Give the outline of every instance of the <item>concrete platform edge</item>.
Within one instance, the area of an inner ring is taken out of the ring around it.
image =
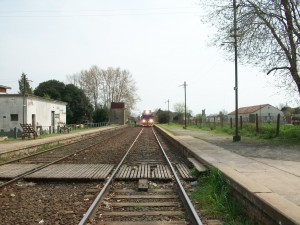
[[[194,153],[192,149],[193,147],[188,145],[182,140],[179,139],[179,136],[175,136],[170,132],[160,126],[156,126],[160,131],[168,137],[171,141],[176,143],[181,147],[183,151],[186,156],[191,156],[195,158],[200,162],[209,168],[217,168],[224,174],[232,188],[256,206],[262,211],[279,224],[282,225],[300,225],[300,208],[295,204],[287,200],[258,183],[248,178],[241,174],[237,175],[238,172],[229,169],[224,167],[220,164],[215,163],[211,163],[202,158],[198,155]],[[252,190],[248,188],[249,184],[252,187],[260,186],[263,190],[262,192],[257,192]]]

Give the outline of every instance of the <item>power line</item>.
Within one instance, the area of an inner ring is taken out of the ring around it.
[[[90,10],[0,10],[0,17],[83,17],[104,16],[134,16],[157,15],[165,15],[188,14],[192,14],[199,13],[200,7],[173,7],[171,8],[147,8],[125,9],[112,9]]]

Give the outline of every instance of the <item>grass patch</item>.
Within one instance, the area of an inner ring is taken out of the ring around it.
[[[216,169],[211,171],[204,175],[201,175],[198,179],[199,184],[193,192],[191,197],[196,204],[199,208],[205,210],[205,217],[212,219],[218,219],[225,223],[223,224],[238,225],[242,224],[245,225],[254,225],[255,223],[251,221],[243,210],[243,208],[230,194],[230,190],[228,185],[223,175],[219,170]]]
[[[256,140],[260,140],[268,143],[292,144],[300,144],[300,126],[296,125],[280,125],[279,134],[278,138],[276,135],[276,123],[269,123],[259,124],[258,132],[254,123],[243,123],[242,130],[239,126],[239,133],[242,137],[246,137],[250,139]],[[195,125],[189,125],[186,129],[193,130],[200,130],[212,132],[222,134],[234,135],[235,131],[235,127],[232,128],[227,124],[223,126],[210,127],[208,126],[202,127]],[[166,124],[160,125],[166,129],[170,128],[174,128],[183,129],[181,124],[170,123],[169,125]]]
[[[1,156],[0,159],[0,164],[5,163],[9,161],[19,159],[23,157],[32,155],[37,153],[44,152],[52,148],[58,147],[64,145],[61,143],[58,143],[54,144],[45,144],[41,146],[40,146],[35,150],[28,152],[18,152],[14,154],[9,154],[6,156]]]
[[[33,154],[36,153],[43,152],[48,150],[52,148],[58,147],[63,145],[65,144],[60,143],[57,143],[53,144],[45,144],[41,146],[40,146],[36,149],[37,150],[33,152]]]
[[[7,162],[9,159],[6,157],[0,157],[0,164]]]

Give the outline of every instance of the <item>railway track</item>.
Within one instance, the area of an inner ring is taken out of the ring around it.
[[[166,143],[159,144],[150,128],[135,128],[123,129],[118,135],[102,140],[101,144],[86,149],[76,153],[72,153],[70,157],[65,158],[54,164],[25,176],[17,181],[6,185],[0,189],[0,217],[5,224],[109,224],[145,224],[202,224],[198,220],[195,211],[191,207],[189,200],[183,200],[187,197],[178,178],[172,173],[176,171],[182,175],[181,179],[191,179],[188,173],[183,171],[187,168],[188,161],[178,157],[178,153],[171,152],[172,148],[165,147]],[[47,164],[46,159],[54,158],[40,155],[35,158],[19,160],[20,165],[33,165],[42,163]],[[168,153],[168,157],[164,159],[164,153],[160,150],[163,144]],[[140,131],[139,138],[135,139]],[[170,165],[166,162],[171,159]],[[194,214],[197,219],[192,219]]]
[[[88,136],[84,139],[81,139],[75,142],[74,141],[60,146],[49,149],[46,151],[27,156],[6,162],[0,165],[0,179],[9,181],[0,183],[0,188],[5,186],[33,173],[66,159],[79,153],[83,151],[89,150],[94,147],[96,147],[100,144],[119,135],[124,131],[124,127],[123,129],[119,129],[112,132],[106,132],[99,134]]]
[[[148,128],[144,128],[130,147],[108,180],[79,224],[81,225],[88,224],[106,225],[137,224],[141,225],[156,224],[175,224],[179,225],[188,224],[202,224],[182,185],[173,165],[169,160],[153,129]]]
[[[32,154],[31,153],[43,148],[45,146],[47,146],[49,151],[50,150],[56,147],[62,146],[66,146],[82,142],[83,141],[88,139],[92,139],[100,135],[100,136],[106,134],[104,133],[109,133],[120,128],[116,128],[112,129],[102,130],[98,132],[89,133],[78,136],[72,137],[56,140],[49,141],[44,143],[27,146],[10,151],[4,152],[0,152],[0,158],[6,158],[4,157],[10,158],[14,158],[10,161],[14,161],[18,159],[15,157],[22,158]],[[1,163],[0,165],[4,164],[5,163]]]
[[[90,178],[90,174],[95,174],[96,170],[92,169],[96,162],[101,163],[107,161],[118,162],[123,154],[121,149],[129,147],[139,131],[139,129],[125,129],[119,131],[115,131],[113,137],[105,139],[101,144],[85,150],[71,156],[53,165],[35,172],[20,179],[18,181],[7,184],[0,189],[0,212],[1,224],[77,224],[80,220],[97,194],[103,186],[103,180],[106,179],[107,175],[103,178],[98,176]],[[88,158],[89,164],[82,164],[83,160]],[[107,151],[110,152],[114,159],[107,157]],[[55,173],[51,172],[49,168],[54,168],[58,169]],[[72,168],[67,172],[66,167]],[[51,177],[51,175],[57,175],[58,177]],[[3,171],[2,165],[0,171]],[[77,166],[81,166],[80,170]],[[116,150],[114,153],[112,149]],[[76,175],[72,177],[71,174]]]

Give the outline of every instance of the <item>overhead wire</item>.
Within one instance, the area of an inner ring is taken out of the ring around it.
[[[188,14],[192,14],[199,13],[199,5],[193,7],[176,7],[154,8],[118,9],[83,10],[0,10],[0,17],[87,17],[108,16],[136,16],[159,15],[165,15]]]

